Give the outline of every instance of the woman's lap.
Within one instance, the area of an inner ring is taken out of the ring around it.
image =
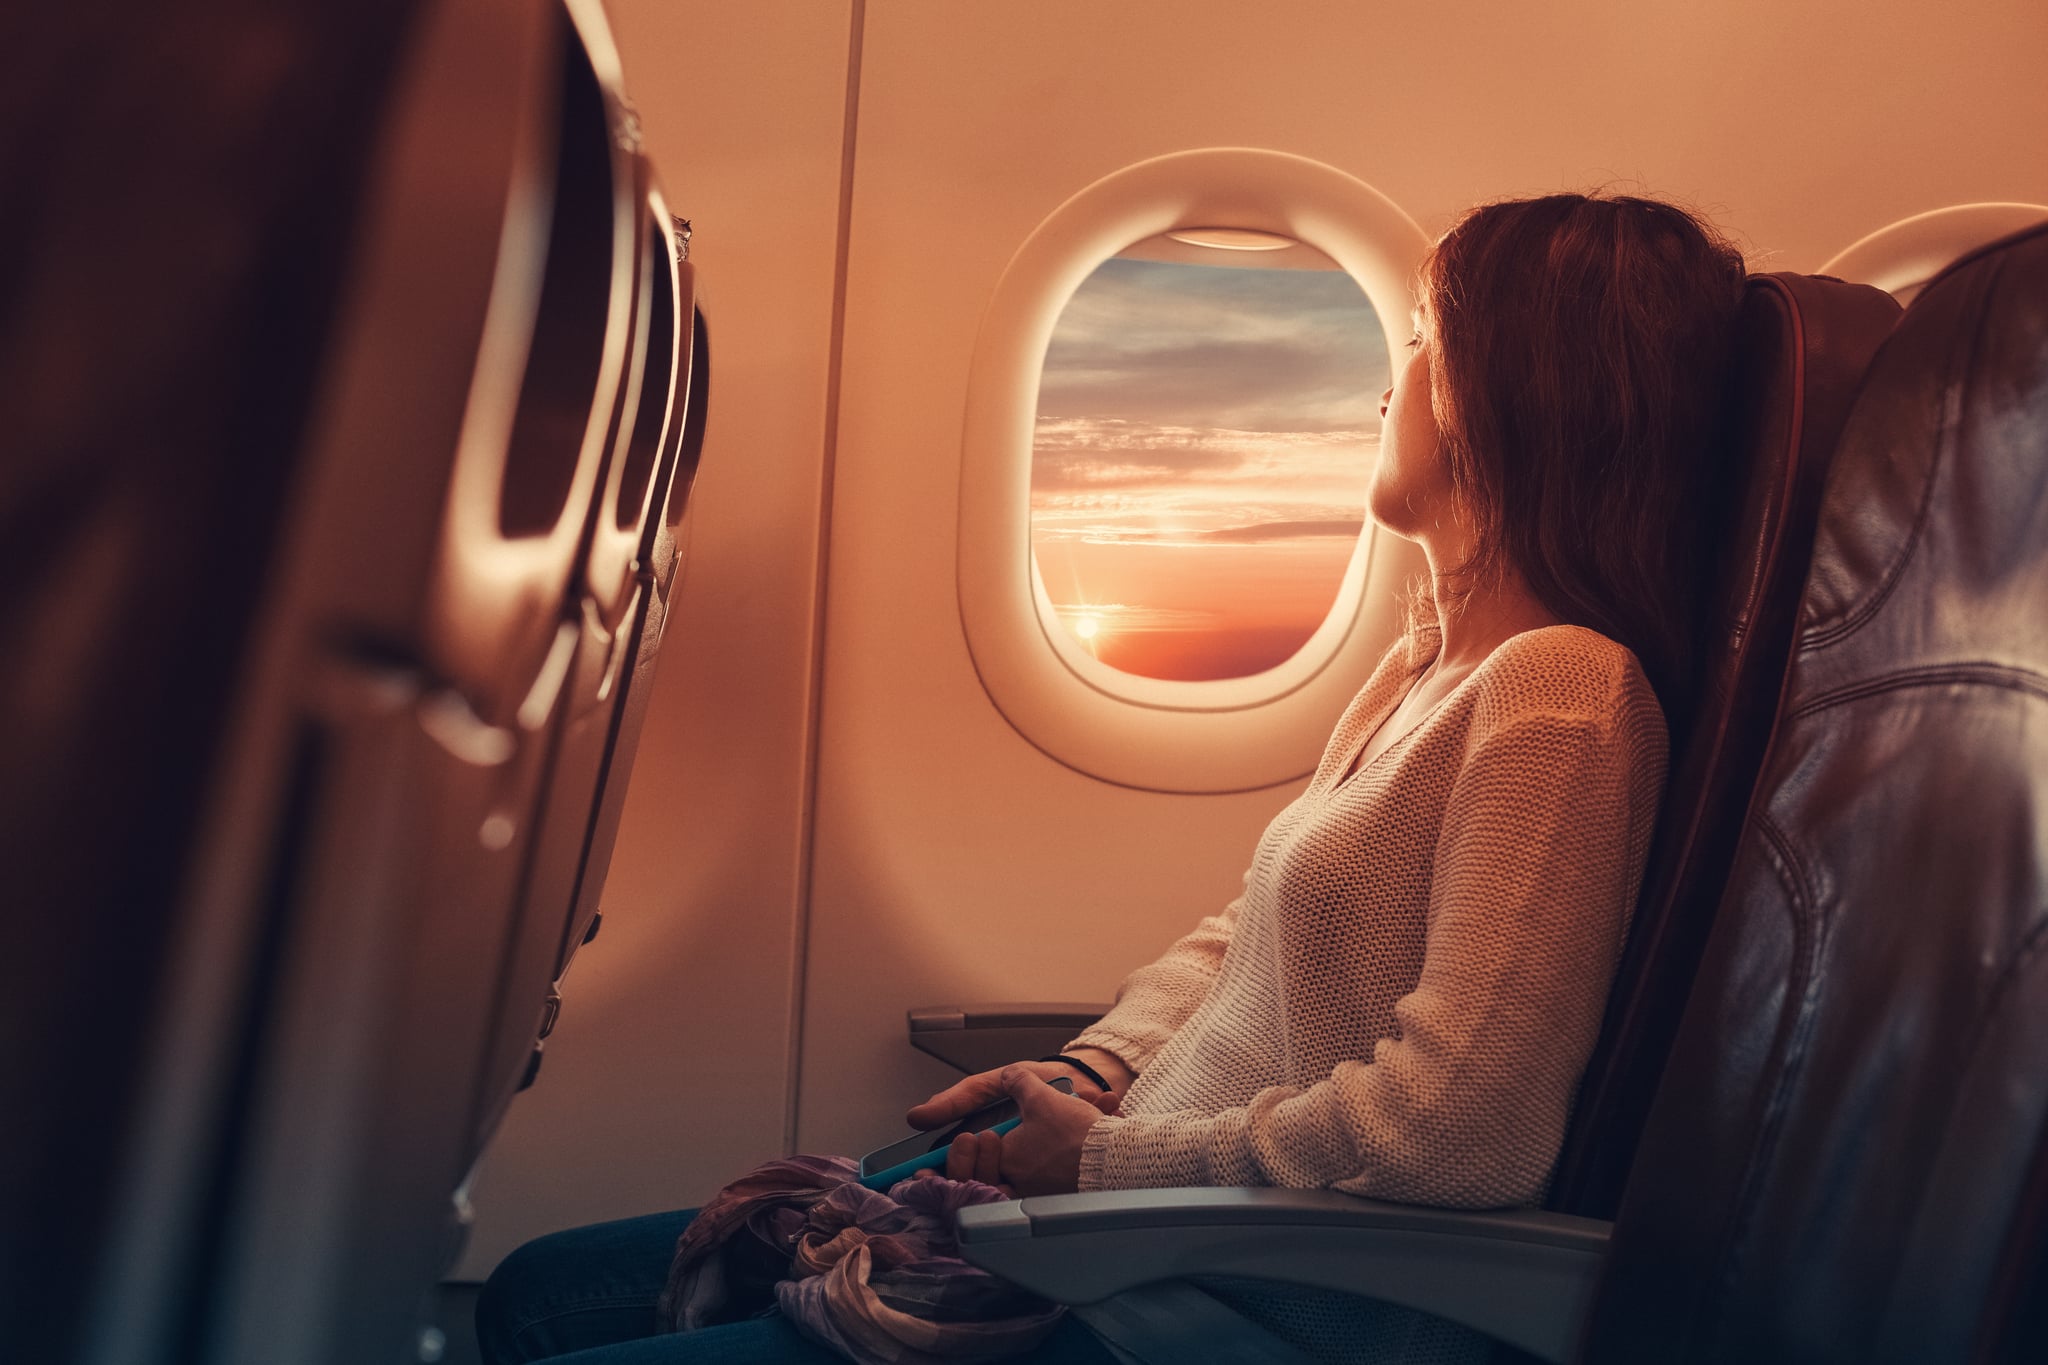
[[[511,1365],[652,1336],[660,1329],[654,1306],[665,1285],[667,1269],[678,1239],[697,1211],[685,1210],[581,1227],[539,1238],[518,1248],[495,1269],[477,1301],[476,1332],[486,1365]]]
[[[663,1289],[676,1242],[697,1211],[686,1210],[576,1228],[537,1239],[515,1250],[493,1273],[477,1305],[477,1333],[485,1365],[520,1365],[539,1360],[574,1365],[824,1365],[844,1358],[807,1338],[779,1314],[683,1334],[664,1333],[653,1308]],[[1108,1365],[1114,1357],[1079,1321],[1067,1316],[1049,1338],[1019,1360],[1024,1365]]]

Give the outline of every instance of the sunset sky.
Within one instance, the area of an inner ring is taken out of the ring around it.
[[[1362,523],[1365,491],[1379,436],[1378,398],[1389,381],[1389,360],[1377,316],[1356,283],[1340,270],[1236,268],[1117,258],[1105,262],[1080,288],[1057,323],[1043,370],[1033,464],[1033,540],[1041,575],[1062,619],[1104,663],[1145,676],[1194,680],[1239,676],[1275,666],[1293,653],[1327,614]]]

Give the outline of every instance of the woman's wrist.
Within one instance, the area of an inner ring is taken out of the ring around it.
[[[1061,1055],[1079,1062],[1098,1073],[1111,1092],[1120,1095],[1127,1090],[1136,1077],[1136,1072],[1115,1054],[1095,1046],[1077,1046],[1065,1049]]]

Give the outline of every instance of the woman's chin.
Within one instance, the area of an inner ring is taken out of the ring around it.
[[[1376,489],[1368,495],[1366,511],[1370,519],[1377,527],[1403,539],[1417,542],[1422,520],[1399,498],[1380,498]]]

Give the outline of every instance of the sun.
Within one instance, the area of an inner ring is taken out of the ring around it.
[[[1083,641],[1091,640],[1096,636],[1100,628],[1100,620],[1096,617],[1091,615],[1081,617],[1075,621],[1072,628],[1075,635]]]

